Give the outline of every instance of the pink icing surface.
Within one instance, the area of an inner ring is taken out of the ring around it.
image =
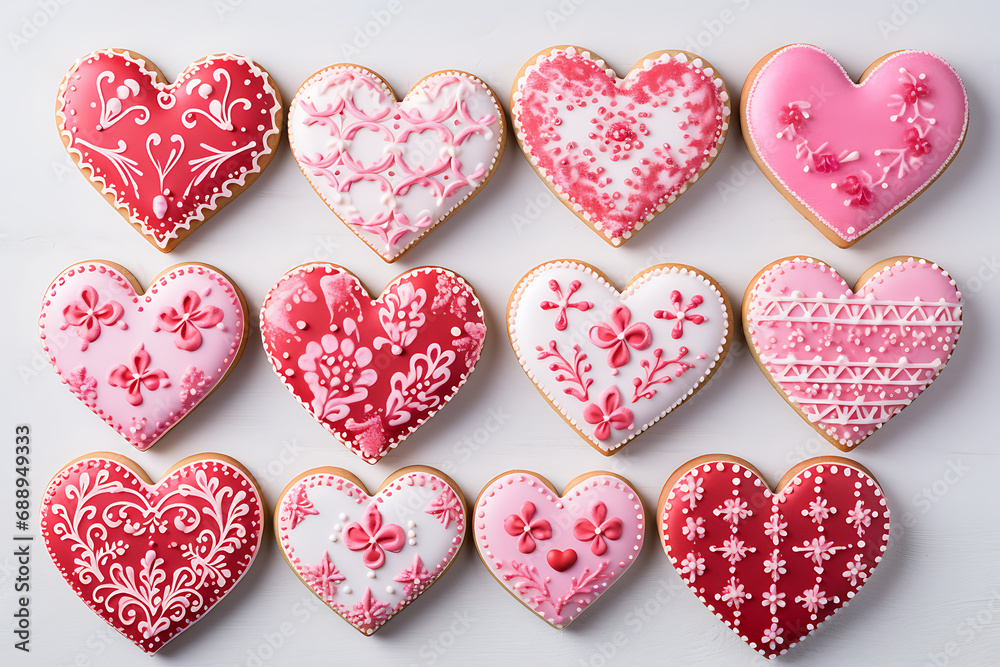
[[[46,292],[39,319],[40,337],[51,364],[72,393],[137,449],[146,450],[195,407],[227,376],[244,345],[246,313],[233,283],[211,267],[192,264],[175,265],[154,281],[143,295],[137,295],[126,277],[114,267],[101,261],[88,261],[68,268],[57,276]]]
[[[912,260],[898,263],[873,275],[856,294],[834,270],[821,262],[799,259],[783,262],[763,272],[753,287],[747,312],[747,334],[764,366],[796,408],[808,417],[813,426],[848,450],[861,443],[920,394],[948,362],[962,326],[961,296],[948,274],[934,264]]]
[[[846,242],[853,242],[886,219],[930,184],[956,153],[965,135],[969,111],[966,90],[954,69],[937,55],[918,51],[903,51],[889,57],[876,68],[860,86],[853,83],[833,56],[815,47],[801,44],[780,49],[761,69],[751,86],[744,110],[749,139],[765,165],[794,197],[804,204],[818,220]]]

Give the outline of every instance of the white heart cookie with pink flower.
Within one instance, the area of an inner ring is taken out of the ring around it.
[[[275,533],[284,557],[303,583],[330,608],[364,634],[371,635],[423,593],[448,569],[463,544],[466,526],[466,506],[461,491],[451,479],[433,468],[413,466],[392,473],[375,494],[370,495],[361,482],[344,469],[328,467],[309,470],[290,482],[280,495],[275,512]]]
[[[611,455],[692,396],[715,373],[728,351],[732,333],[732,313],[724,290],[709,276],[689,266],[664,264],[649,268],[631,280],[622,293],[596,268],[574,260],[557,260],[538,266],[523,277],[513,291],[508,308],[508,329],[512,346],[525,373],[550,404],[587,442],[604,455]]]

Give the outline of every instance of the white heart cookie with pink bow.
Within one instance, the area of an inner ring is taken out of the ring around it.
[[[393,262],[482,189],[499,163],[506,141],[504,114],[491,88],[472,74],[451,70],[434,73],[419,81],[400,102],[382,76],[356,65],[338,64],[319,71],[303,83],[289,107],[289,140],[296,162],[316,192],[350,230],[388,262]]]
[[[692,396],[715,373],[728,351],[732,334],[732,313],[724,290],[709,276],[689,266],[664,264],[645,269],[621,293],[596,268],[574,260],[557,260],[538,266],[523,277],[513,291],[508,307],[508,329],[512,346],[525,373],[555,410],[590,444],[604,455],[611,455]]]
[[[423,593],[448,569],[463,544],[466,526],[466,507],[460,488],[442,472],[423,466],[412,466],[394,472],[372,496],[355,476],[340,468],[326,467],[307,471],[289,483],[280,495],[275,512],[275,534],[284,556],[299,578],[329,607],[365,635],[371,635]]]

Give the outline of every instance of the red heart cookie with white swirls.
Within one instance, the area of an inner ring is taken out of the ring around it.
[[[723,290],[712,278],[690,266],[665,264],[651,267],[631,280],[623,292],[619,292],[601,272],[584,263],[571,260],[556,260],[539,266],[524,276],[512,293],[508,307],[508,329],[512,347],[525,373],[550,404],[579,435],[602,454],[610,456],[692,396],[716,372],[727,354],[732,338],[732,312]]]
[[[750,350],[762,370],[786,400],[813,428],[839,449],[849,452],[905,408],[933,382],[950,358],[962,327],[962,299],[955,283],[943,269],[925,260],[902,257],[890,258],[871,267],[860,277],[853,290],[833,269],[814,257],[781,259],[762,270],[748,286],[743,307],[745,331]]]
[[[116,454],[97,452],[73,461],[53,477],[45,491],[40,510],[41,535],[55,565],[74,591],[95,613],[148,654],[155,652],[206,614],[242,579],[260,549],[264,513],[260,491],[254,478],[236,461],[220,454],[200,454],[180,461],[154,484],[134,462]]]
[[[620,246],[687,190],[711,165],[721,149],[729,129],[730,101],[724,82],[706,61],[693,53],[673,50],[653,53],[640,60],[622,80],[596,56],[580,47],[566,46],[543,50],[530,59],[518,74],[511,95],[511,111],[516,137],[532,166],[566,206],[611,245]]]
[[[61,85],[57,99],[56,120],[64,146],[91,183],[149,243],[166,253],[251,184],[269,163],[280,139],[282,108],[279,92],[267,72],[251,60],[231,54],[210,55],[189,65],[174,83],[168,83],[160,71],[143,56],[127,50],[105,49],[83,56],[71,67]]]
[[[483,81],[468,73],[451,70],[432,74],[419,81],[400,102],[387,83],[376,73],[352,64],[339,64],[322,69],[303,83],[289,107],[289,139],[294,158],[314,189],[346,226],[386,261],[393,262],[480,191],[490,179],[501,158],[506,142],[504,113],[493,91]]]
[[[661,539],[666,552],[679,575],[707,608],[767,659],[782,655],[852,599],[881,560],[889,537],[889,511],[878,483],[865,468],[847,459],[835,457],[810,459],[789,470],[772,493],[757,470],[741,459],[725,455],[711,455],[692,460],[676,470],[662,489],[657,517]]]
[[[645,522],[641,498],[626,479],[607,472],[588,473],[571,481],[560,497],[548,481],[530,472],[514,470],[498,476],[484,488],[476,502],[473,526],[476,546],[487,569],[514,597],[554,627],[565,628],[621,578],[641,551],[644,536]]]
[[[265,351],[281,381],[314,418],[343,444],[368,463],[375,463],[446,405],[465,382],[479,358],[486,331],[482,306],[472,287],[456,274],[440,267],[421,267],[399,275],[377,299],[371,299],[357,277],[342,267],[326,263],[312,263],[292,269],[271,288],[261,310],[260,325]]]
[[[394,472],[372,496],[355,476],[340,468],[318,468],[305,472],[288,484],[280,496],[275,513],[275,534],[286,560],[299,577],[323,602],[365,635],[371,635],[434,584],[454,560],[464,541],[466,525],[466,504],[458,486],[440,471],[422,466],[413,466]]]
[[[140,451],[146,450],[196,407],[227,377],[241,354],[247,338],[246,307],[239,289],[221,272],[205,264],[179,264],[156,276],[144,294],[129,271],[114,263],[92,260],[71,266],[56,277],[46,292],[38,324],[45,352],[59,376],[75,396]]]
[[[744,85],[741,103],[745,143],[760,168],[787,200],[830,240],[842,248],[851,246],[923,192],[948,166],[963,143],[969,119],[969,100],[959,75],[945,60],[931,53],[911,50],[896,51],[880,58],[866,70],[856,85],[832,55],[814,46],[796,43],[768,54],[751,70]]]

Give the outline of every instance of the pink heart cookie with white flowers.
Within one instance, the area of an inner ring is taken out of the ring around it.
[[[741,101],[745,143],[756,163],[780,193],[827,238],[840,247],[847,248],[895,214],[930,186],[951,162],[964,141],[970,114],[967,92],[956,71],[938,55],[914,50],[895,51],[872,63],[856,85],[837,60],[827,52],[808,44],[793,44],[769,53],[754,66],[745,82]]]
[[[220,454],[200,454],[180,461],[154,484],[135,462],[114,453],[98,452],[74,460],[55,475],[46,488],[40,507],[40,534],[57,569],[91,610],[149,655],[154,653],[205,615],[240,581],[252,564],[260,548],[264,513],[261,494],[254,477],[235,460]]]
[[[657,521],[662,544],[676,571],[705,606],[752,648],[768,659],[785,653],[855,597],[882,559],[889,537],[889,510],[879,484],[865,468],[843,457],[812,458],[787,471],[773,493],[757,470],[746,461],[725,454],[699,457],[679,467],[665,484],[658,503]]]
[[[261,309],[260,325],[265,352],[283,384],[309,413],[345,446],[368,463],[376,463],[447,404],[466,381],[478,361],[486,333],[483,309],[472,287],[456,274],[440,267],[421,267],[399,275],[373,300],[355,275],[337,265],[317,262],[292,269],[271,288]]]
[[[128,270],[111,262],[95,260],[75,264],[58,275],[46,291],[39,319],[40,335],[46,355],[60,377],[74,395],[139,451],[148,449],[197,406],[227,377],[241,355],[247,339],[246,306],[239,288],[225,275],[209,265],[191,263],[172,266],[155,278],[144,293]]]
[[[271,161],[280,138],[283,106],[276,85],[265,70],[247,58],[231,54],[210,55],[189,65],[172,84],[145,56],[122,49],[103,49],[80,58],[68,72],[61,85],[57,99],[56,120],[62,141],[76,164],[92,184],[146,240],[162,252],[168,252],[248,187]]]
[[[654,266],[633,278],[622,293],[594,267],[574,260],[557,260],[538,266],[523,277],[513,291],[508,306],[508,328],[511,344],[524,372],[547,401],[582,438],[604,455],[611,455],[691,397],[716,372],[727,354],[732,339],[733,315],[724,291],[711,277],[690,266],[666,264]]]
[[[572,480],[560,496],[547,480],[527,471],[513,470],[494,478],[480,493],[475,506],[473,527],[476,546],[487,569],[515,598],[557,629],[565,628],[621,578],[634,562],[642,547],[645,525],[643,505],[638,494],[624,478],[607,472],[587,473]]]
[[[685,51],[669,50],[652,53],[637,62],[623,80],[598,57],[579,47],[562,46],[544,50],[531,58],[518,73],[511,94],[511,112],[516,137],[529,162],[560,201],[612,246],[620,246],[664,210],[704,174],[719,154],[729,129],[730,101],[723,80],[703,58]]]
[[[346,470],[330,467],[313,469],[298,476],[281,492],[275,512],[275,534],[285,559],[305,585],[330,608],[365,635],[371,635],[433,585],[450,566],[464,542],[466,526],[466,505],[459,487],[442,472],[423,466],[409,466],[390,475],[375,494],[369,494],[362,483]]]
[[[817,259],[806,257],[781,259],[760,271],[747,288],[743,305],[744,327],[750,350],[762,371],[790,405],[822,436],[844,452],[852,450],[906,407],[932,383],[950,359],[962,326],[962,298],[953,279],[943,269],[920,258],[894,257],[872,266],[860,277],[853,290],[832,268]]]
[[[506,142],[504,113],[494,93],[483,81],[465,72],[448,70],[431,74],[419,81],[400,102],[382,76],[355,64],[337,64],[319,71],[302,84],[291,103],[289,113],[289,140],[296,162],[315,191],[350,230],[388,262],[393,262],[482,190],[499,164]]]

